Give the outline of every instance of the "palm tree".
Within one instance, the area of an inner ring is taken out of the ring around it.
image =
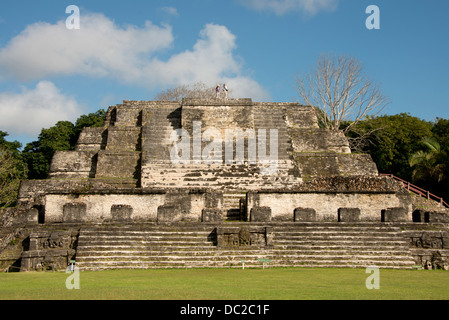
[[[435,182],[439,183],[448,178],[447,174],[448,170],[447,157],[447,151],[442,149],[439,143],[434,138],[424,138],[422,142],[429,149],[426,151],[421,150],[413,154],[409,159],[410,166],[414,168],[412,175],[413,182],[421,180]]]

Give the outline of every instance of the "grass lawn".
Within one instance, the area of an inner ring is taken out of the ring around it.
[[[81,271],[79,275],[80,289],[66,289],[66,279],[71,275],[60,272],[0,273],[0,300],[16,299],[27,300],[31,299],[60,300],[73,299],[94,300],[138,300],[142,299],[151,300],[296,300],[323,299],[327,300],[350,299],[374,300],[379,299],[395,300],[416,299],[423,300],[432,299],[449,300],[449,271],[415,270],[399,270],[379,269],[379,289],[367,289],[366,281],[370,274],[363,269],[293,268],[281,268],[249,269],[177,269],[131,270]]]

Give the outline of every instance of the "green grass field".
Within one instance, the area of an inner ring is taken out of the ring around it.
[[[186,269],[136,270],[80,271],[79,276],[80,289],[66,289],[66,280],[71,274],[61,272],[0,273],[0,299],[5,300],[11,299],[56,300],[76,299],[91,300],[126,300],[130,299],[137,300],[143,299],[150,300],[297,300],[320,299],[330,300],[339,299],[357,299],[370,300],[385,299],[389,300],[416,299],[422,300],[433,299],[449,299],[449,271],[417,270],[399,270],[379,269],[379,289],[367,289],[366,280],[371,275],[362,269],[292,268],[268,268],[264,269]]]

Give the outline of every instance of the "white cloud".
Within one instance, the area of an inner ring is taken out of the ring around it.
[[[33,90],[29,90],[24,88],[21,93],[0,93],[0,129],[7,132],[11,135],[20,135],[36,137],[40,132],[42,128],[47,128],[53,126],[56,122],[65,120],[72,121],[82,114],[82,106],[77,103],[75,99],[65,96],[51,81],[40,81]]]
[[[240,59],[233,54],[236,47],[236,37],[223,25],[207,24],[199,34],[199,38],[191,50],[175,53],[164,60],[159,59],[160,53],[165,55],[173,48],[174,38],[171,27],[167,25],[159,27],[147,21],[144,27],[129,26],[121,27],[102,14],[80,14],[80,30],[67,30],[64,20],[55,24],[37,23],[29,26],[0,50],[0,68],[3,74],[23,81],[44,79],[51,76],[64,76],[79,75],[103,78],[107,77],[123,83],[145,87],[149,89],[156,89],[185,84],[191,84],[198,81],[212,85],[225,79],[231,84],[232,81],[248,88],[245,97],[251,97],[255,99],[265,99],[269,96],[254,80],[243,74]]]
[[[264,10],[273,11],[276,15],[281,15],[292,12],[301,12],[307,15],[312,16],[316,14],[320,11],[331,11],[335,10],[338,4],[339,0],[241,0],[240,3],[245,6],[252,9],[260,11]]]
[[[56,24],[42,23],[36,23],[29,26],[0,51],[0,67],[8,74],[20,80],[40,79],[52,75],[70,75],[77,74],[102,77],[113,75],[127,77],[129,71],[134,72],[141,61],[141,55],[147,55],[170,46],[173,40],[170,26],[158,27],[148,22],[140,29],[134,26],[119,27],[114,22],[100,14],[81,14],[80,30],[70,30],[66,28],[65,21],[61,21]]]

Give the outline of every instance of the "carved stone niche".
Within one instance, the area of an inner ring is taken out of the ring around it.
[[[217,247],[220,248],[241,249],[245,249],[272,247],[273,232],[271,227],[242,227],[217,227]]]

